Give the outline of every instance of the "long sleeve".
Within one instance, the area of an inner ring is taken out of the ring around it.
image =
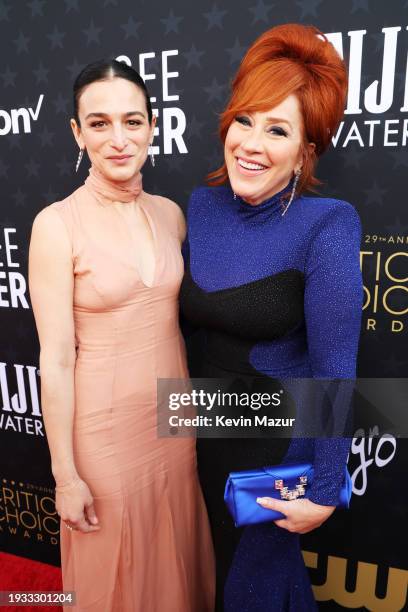
[[[359,257],[361,237],[361,226],[359,218],[353,207],[345,202],[339,202],[320,223],[312,240],[305,267],[305,315],[309,356],[314,378],[345,379],[354,379],[356,374],[356,362],[360,330],[363,293]],[[324,505],[336,505],[351,441],[348,437],[316,439],[314,456],[315,478],[308,497],[313,502]],[[351,398],[350,383],[345,381],[344,388],[339,391],[343,405],[333,397],[334,419],[346,419]]]

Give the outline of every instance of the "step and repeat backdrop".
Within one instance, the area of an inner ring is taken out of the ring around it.
[[[32,221],[38,210],[72,192],[87,176],[88,159],[75,175],[77,151],[69,125],[72,109],[72,82],[82,67],[93,60],[116,57],[134,66],[147,82],[158,121],[154,143],[157,166],[144,169],[144,190],[173,198],[185,209],[192,189],[203,183],[206,173],[218,166],[223,152],[216,136],[218,115],[228,98],[230,82],[247,47],[262,31],[285,22],[313,23],[327,34],[349,67],[349,91],[346,111],[330,150],[320,162],[318,176],[323,182],[320,195],[338,197],[354,204],[362,219],[361,263],[364,277],[365,295],[358,374],[363,377],[407,377],[408,249],[407,175],[408,171],[408,2],[372,0],[255,0],[245,1],[131,0],[33,0],[28,2],[0,0],[0,179],[0,550],[59,565],[59,522],[54,508],[53,486],[39,394],[38,346],[27,283],[27,257]],[[321,530],[304,537],[301,544],[321,610],[383,610],[388,612],[407,609],[408,566],[406,544],[408,443],[374,423],[371,430],[356,431],[348,463],[354,481],[351,511],[336,514]]]

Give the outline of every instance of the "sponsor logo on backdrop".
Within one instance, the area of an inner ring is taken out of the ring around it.
[[[349,81],[347,104],[345,112],[346,117],[340,124],[339,128],[332,138],[333,147],[345,148],[350,143],[357,142],[360,147],[372,147],[377,144],[386,147],[406,146],[408,137],[408,118],[381,118],[382,114],[392,111],[396,114],[408,112],[408,70],[406,71],[404,95],[399,98],[396,83],[397,52],[401,53],[400,47],[405,46],[405,58],[408,39],[406,31],[408,26],[382,27],[383,41],[382,69],[378,79],[373,80],[365,89],[362,85],[363,77],[363,61],[366,54],[367,41],[373,33],[364,29],[350,31],[346,33],[340,32],[328,33],[327,36],[343,58],[346,44],[349,49],[349,63],[348,67]],[[374,119],[348,119],[346,115],[374,115]]]
[[[29,309],[29,304],[27,298],[27,283],[25,277],[18,271],[20,264],[16,259],[19,248],[16,242],[16,228],[3,228],[0,232],[0,308],[22,308]]]
[[[406,331],[408,307],[408,252],[403,250],[402,244],[408,243],[408,236],[378,236],[366,235],[364,241],[370,247],[360,252],[360,259],[364,282],[363,325],[367,331],[375,331],[380,328],[396,333]]]
[[[388,568],[388,577],[385,589],[381,588],[381,592],[385,593],[384,597],[377,597],[378,588],[378,582],[383,581],[378,579],[378,565],[360,561],[356,561],[329,555],[326,564],[326,579],[324,584],[313,585],[315,600],[323,602],[332,600],[344,608],[363,610],[374,610],[378,612],[387,612],[403,610],[407,601],[408,570],[391,567]],[[312,569],[318,568],[321,555],[314,552],[302,551],[306,566]],[[346,577],[349,573],[348,565],[356,566],[356,576],[355,585],[352,591],[346,588]]]
[[[18,364],[10,365],[0,361],[0,430],[31,435],[44,437],[44,430],[40,405],[37,380],[39,375],[39,371],[36,366],[22,365]]]
[[[351,474],[353,490],[353,494],[360,496],[364,495],[367,489],[368,483],[368,468],[372,467],[382,468],[391,462],[396,454],[397,442],[395,437],[389,433],[383,433],[380,437],[379,426],[375,426],[367,432],[362,429],[356,431],[353,438],[350,451],[351,455],[357,456],[359,463]]]
[[[60,529],[60,520],[55,508],[54,490],[49,488],[28,483],[18,482],[3,478],[1,482],[0,495],[0,533],[5,533],[9,536],[46,544],[58,545],[59,541],[58,537]]]
[[[0,136],[4,136],[12,132],[13,134],[30,133],[32,132],[32,123],[38,120],[44,97],[44,94],[41,94],[38,99],[35,108],[30,107],[26,108],[22,107],[9,110],[0,109]]]
[[[147,52],[138,54],[138,66],[135,66],[149,88],[149,93],[156,93],[151,98],[154,113],[158,120],[155,130],[155,143],[153,147],[153,155],[179,153],[188,153],[183,136],[186,129],[186,117],[184,111],[174,102],[180,102],[180,95],[174,92],[170,94],[170,89],[177,90],[177,80],[179,76],[178,49]],[[116,59],[132,66],[132,61],[128,56],[120,55]],[[155,106],[159,102],[162,107]],[[160,144],[156,144],[159,139]]]

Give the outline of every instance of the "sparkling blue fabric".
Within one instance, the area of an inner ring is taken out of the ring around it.
[[[240,286],[288,270],[297,270],[304,275],[304,321],[288,333],[276,340],[255,342],[250,351],[250,364],[256,371],[271,377],[355,378],[363,294],[359,257],[361,234],[360,220],[353,206],[344,201],[314,197],[301,197],[294,200],[283,217],[282,195],[290,189],[289,185],[281,192],[255,207],[234,196],[229,187],[199,188],[192,193],[188,211],[188,236],[184,250],[193,281],[205,292],[214,292]],[[246,528],[237,547],[225,590],[225,610],[292,610],[314,610],[315,606],[300,552],[298,537],[269,523]],[[330,439],[292,439],[285,458],[286,462],[313,462],[315,473],[314,482],[308,497],[317,504],[336,505],[350,443],[349,439]],[[301,608],[298,592],[303,591]]]

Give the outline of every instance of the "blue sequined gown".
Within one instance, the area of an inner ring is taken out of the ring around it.
[[[205,331],[203,363],[200,375],[214,378],[261,375],[273,377],[355,378],[363,292],[359,260],[361,229],[359,218],[354,208],[347,202],[317,197],[301,197],[294,200],[284,216],[282,196],[291,188],[290,183],[284,190],[259,205],[252,206],[233,194],[229,187],[199,188],[191,196],[188,212],[188,237],[185,244],[186,271],[180,294],[181,307],[184,318]],[[217,609],[230,612],[287,611],[295,612],[316,610],[308,574],[302,558],[298,536],[271,523],[236,529],[223,501],[225,481],[230,471],[248,469],[285,461],[311,461],[315,467],[315,480],[308,493],[309,499],[318,504],[335,506],[351,440],[342,438],[320,439],[304,439],[286,440],[228,440],[200,439],[197,445],[200,478],[209,513],[217,559]]]

